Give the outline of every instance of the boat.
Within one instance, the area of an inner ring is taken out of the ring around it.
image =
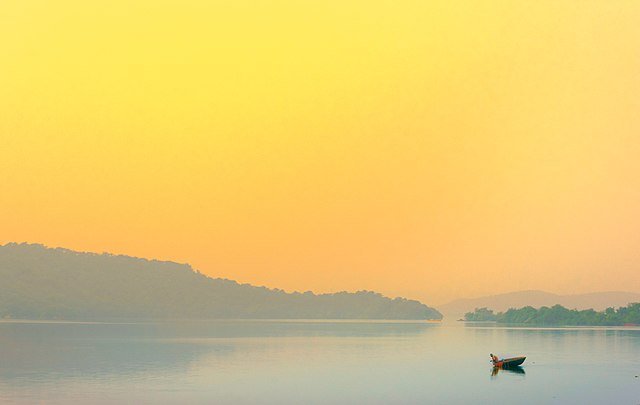
[[[510,368],[517,367],[524,363],[526,356],[523,356],[503,359],[499,359],[491,353],[492,361],[494,367],[506,369]]]

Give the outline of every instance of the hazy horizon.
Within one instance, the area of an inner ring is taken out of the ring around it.
[[[458,300],[473,299],[521,293],[534,292],[540,292],[558,295],[559,296],[566,296],[597,293],[633,293],[640,294],[640,292],[627,290],[607,291],[590,291],[582,293],[572,294],[563,294],[547,290],[535,290],[530,289],[526,290],[520,290],[496,292],[484,295],[476,296],[454,297],[441,302],[434,302],[428,299],[423,299],[409,295],[397,294],[387,291],[375,291],[391,298],[402,297],[400,298],[414,299],[426,304],[436,307],[448,304]],[[42,246],[49,249],[61,249],[68,250],[72,252],[96,254],[122,255],[136,259],[153,260],[158,260],[163,262],[174,263],[181,265],[192,265],[187,262],[179,262],[172,260],[166,260],[150,257],[143,257],[112,252],[98,251],[94,252],[82,251],[78,251],[61,246],[48,246],[41,243],[33,242],[15,242],[0,243],[0,247],[10,244],[25,244]],[[319,291],[308,288],[297,290],[287,290],[275,285],[253,285],[259,287],[263,287],[282,290],[287,293],[297,292],[302,293],[310,291],[316,294],[328,294],[346,291],[351,292],[360,291],[364,289],[357,289],[351,290],[339,289],[328,291]],[[252,284],[246,283],[241,280],[229,279],[240,284]],[[215,274],[205,274],[209,277],[214,278],[222,278]],[[200,270],[192,266],[193,270],[200,272]]]
[[[640,175],[640,59],[640,3],[636,2],[429,2],[278,2],[124,1],[94,2],[66,0],[54,2],[1,2],[0,33],[9,40],[0,43],[0,165],[4,177],[0,203],[0,242],[31,241],[83,251],[110,252],[189,263],[205,274],[292,291],[372,290],[432,302],[530,289],[566,294],[622,290],[640,291]]]

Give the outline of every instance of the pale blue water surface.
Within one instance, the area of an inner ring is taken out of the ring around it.
[[[463,325],[459,323],[307,321],[205,321],[201,322],[117,323],[34,323],[0,322],[0,403],[94,404],[105,403],[195,404],[200,403],[321,404],[431,403],[436,404],[476,403],[513,403],[640,404],[640,328],[515,328]],[[491,351],[501,356],[526,355],[527,359],[521,373],[501,371],[493,377],[488,355]]]

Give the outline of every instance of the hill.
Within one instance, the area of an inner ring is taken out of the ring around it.
[[[541,291],[528,290],[469,299],[459,299],[438,307],[445,315],[458,318],[467,312],[474,311],[475,308],[488,308],[498,311],[505,311],[511,308],[519,308],[528,306],[539,308],[544,306],[549,307],[560,305],[572,309],[588,309],[603,310],[609,307],[615,307],[624,306],[633,302],[640,302],[640,293],[624,292],[600,292],[570,295],[559,295]]]
[[[186,264],[137,258],[119,255],[78,252],[60,248],[48,248],[42,245],[11,243],[0,247],[0,318],[101,320],[110,319],[153,319],[157,318],[204,319],[222,318],[295,319],[441,319],[442,315],[436,310],[417,301],[400,298],[391,299],[370,291],[361,291],[354,293],[341,292],[332,294],[295,293],[238,283],[232,280],[211,278],[196,271]]]

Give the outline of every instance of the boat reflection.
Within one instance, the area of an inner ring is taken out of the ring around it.
[[[526,374],[525,369],[520,366],[515,366],[507,368],[493,367],[491,373],[492,378],[497,376],[499,372],[504,372],[518,374],[522,374],[522,375]]]

